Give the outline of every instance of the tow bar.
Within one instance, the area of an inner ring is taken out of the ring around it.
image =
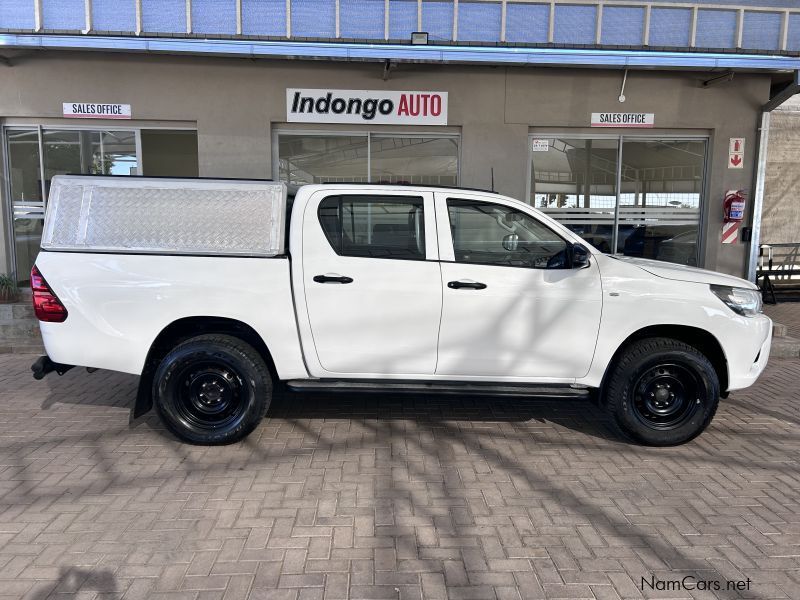
[[[31,366],[31,369],[34,379],[39,380],[43,379],[48,373],[55,371],[61,376],[74,367],[74,365],[66,365],[53,362],[47,355],[39,357]]]

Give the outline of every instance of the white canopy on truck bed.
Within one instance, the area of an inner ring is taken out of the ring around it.
[[[271,257],[285,252],[285,218],[287,191],[286,184],[266,181],[58,175],[52,179],[41,245],[42,249],[52,251],[153,253]]]

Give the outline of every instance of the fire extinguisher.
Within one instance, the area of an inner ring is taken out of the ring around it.
[[[723,208],[724,212],[723,219],[725,223],[736,222],[740,222],[744,220],[745,204],[744,192],[741,190],[736,191],[729,191],[726,195],[723,204]]]

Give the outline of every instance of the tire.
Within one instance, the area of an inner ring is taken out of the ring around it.
[[[717,410],[720,394],[718,376],[710,361],[694,347],[671,338],[650,338],[635,342],[624,350],[612,368],[604,394],[605,405],[612,413],[617,426],[625,436],[639,443],[654,446],[671,446],[688,442],[700,434],[711,422]]]
[[[238,338],[226,335],[202,335],[182,342],[165,356],[155,372],[153,382],[153,398],[158,415],[166,427],[181,440],[193,444],[208,445],[229,444],[243,439],[256,427],[265,414],[271,402],[273,385],[270,373],[260,354],[251,346]]]

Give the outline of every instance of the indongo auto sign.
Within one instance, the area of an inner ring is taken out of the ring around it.
[[[328,89],[292,89],[286,90],[287,122],[322,123],[346,123],[410,125],[447,125],[447,92],[413,91],[332,90]]]

